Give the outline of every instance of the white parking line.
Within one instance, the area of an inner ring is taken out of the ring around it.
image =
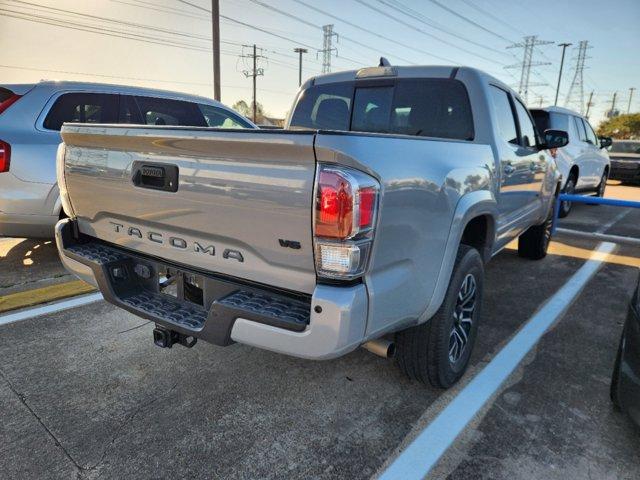
[[[51,313],[53,313],[72,308],[96,302],[103,299],[102,294],[98,293],[94,293],[92,294],[80,296],[46,305],[19,311],[15,313],[7,314],[0,316],[0,326]]]
[[[555,321],[559,319],[594,275],[610,253],[615,249],[615,244],[604,242],[599,244],[589,259],[567,282],[556,294],[552,296],[536,314],[532,316],[509,342],[491,361],[406,448],[380,476],[381,480],[404,479],[423,479],[466,426],[498,390],[504,382]]]

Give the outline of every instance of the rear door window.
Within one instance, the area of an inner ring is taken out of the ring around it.
[[[215,106],[203,104],[198,104],[198,107],[209,127],[222,128],[252,128],[250,124],[238,116],[224,109]]]
[[[597,145],[597,137],[595,133],[589,123],[589,122],[584,119],[582,119],[585,128],[587,140],[587,142],[593,145]]]
[[[204,127],[208,126],[203,114],[195,103],[184,101],[162,98],[136,96],[135,99],[142,117],[143,124],[154,125],[191,126]]]
[[[580,141],[585,142],[587,142],[587,137],[585,129],[581,119],[579,117],[573,116],[573,118]]]
[[[490,98],[494,113],[500,137],[507,142],[517,145],[519,143],[514,115],[509,98],[509,94],[505,91],[492,85],[490,88]]]
[[[45,118],[43,125],[46,129],[59,131],[65,122],[78,123],[117,123],[118,115],[118,95],[114,94],[88,93],[67,93],[62,95],[56,100],[51,109]]]
[[[521,145],[528,148],[537,146],[537,139],[536,128],[530,117],[527,109],[520,101],[516,99],[515,104],[521,132]]]

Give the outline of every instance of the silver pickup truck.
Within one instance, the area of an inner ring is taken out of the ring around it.
[[[457,381],[465,371],[477,333],[483,289],[484,263],[517,237],[520,256],[537,259],[545,256],[550,237],[554,201],[560,179],[550,150],[566,145],[566,132],[554,130],[538,136],[532,118],[515,92],[496,79],[472,68],[379,66],[311,78],[301,87],[284,130],[251,131],[204,128],[66,124],[62,130],[63,143],[58,150],[58,177],[63,205],[69,217],[56,225],[56,239],[63,263],[75,275],[98,286],[107,301],[155,323],[154,341],[164,348],[177,343],[191,347],[198,338],[221,346],[237,342],[309,359],[330,359],[363,346],[386,355],[395,350],[398,366],[412,378],[445,388]]]

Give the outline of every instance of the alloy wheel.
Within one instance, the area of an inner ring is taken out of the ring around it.
[[[461,358],[467,347],[469,340],[469,336],[472,328],[474,313],[476,308],[477,286],[475,277],[471,274],[467,274],[462,283],[456,299],[456,304],[453,313],[453,323],[450,335],[449,344],[449,361],[454,364]]]

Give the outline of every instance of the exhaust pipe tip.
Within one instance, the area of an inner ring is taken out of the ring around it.
[[[389,340],[383,339],[377,339],[366,342],[361,346],[373,354],[374,354],[384,358],[392,358],[395,354],[396,350],[395,343]]]

